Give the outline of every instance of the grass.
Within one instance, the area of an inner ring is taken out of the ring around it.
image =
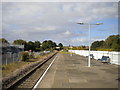
[[[53,52],[50,52],[50,53],[37,56],[36,58],[41,59],[42,59],[49,56],[53,54]]]
[[[49,56],[53,54],[54,53],[48,53],[50,54],[39,55],[37,58],[33,59],[29,59],[29,60],[25,62],[26,61],[20,61],[13,63],[5,65],[5,64],[1,66],[0,67],[1,69],[2,67],[2,77],[6,77],[10,75],[16,70],[22,68],[24,66],[26,66],[35,62],[39,60],[43,60],[42,59]]]
[[[2,77],[6,77],[10,75],[16,70],[22,67],[23,66],[30,64],[32,62],[28,62],[20,61],[21,62],[16,62],[11,64],[3,65],[2,66]]]

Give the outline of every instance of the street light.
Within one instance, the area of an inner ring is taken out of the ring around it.
[[[92,24],[80,22],[81,23],[77,23],[77,24],[84,25],[88,25],[89,27],[89,51],[88,62],[88,66],[89,68],[91,63],[90,62],[90,50],[91,38],[91,34],[90,33],[91,29],[91,25],[100,25],[104,23],[100,23]]]
[[[70,56],[72,56],[72,45],[70,46],[71,50]]]

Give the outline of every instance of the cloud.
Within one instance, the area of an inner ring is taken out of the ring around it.
[[[50,39],[54,40],[58,42],[61,42],[66,45],[70,42],[67,42],[70,40],[73,40],[71,43],[74,43],[72,44],[79,42],[86,43],[88,42],[84,39],[81,38],[88,36],[88,31],[87,33],[88,27],[84,26],[81,27],[75,23],[78,22],[88,22],[92,23],[106,19],[115,18],[117,18],[117,3],[109,3],[91,2],[83,3],[85,2],[71,3],[62,2],[60,3],[47,3],[49,2],[44,3],[40,2],[35,3],[35,2],[28,3],[28,2],[16,3],[4,2],[2,6],[2,10],[3,20],[2,22],[3,26],[3,36],[9,40],[12,41],[15,39],[19,39],[32,40],[38,40],[42,41],[46,39]],[[79,38],[78,37],[82,39],[72,39],[77,38]]]
[[[119,0],[73,0],[75,1],[71,0],[19,0],[21,1],[17,0],[5,0],[1,2],[119,2]]]
[[[71,40],[71,42],[76,43],[77,42],[81,42],[79,43],[84,42],[88,42],[90,40],[82,38],[81,38],[78,38]]]
[[[69,31],[67,31],[62,34],[66,35],[70,35],[72,33]]]
[[[37,27],[33,29],[37,32],[42,31],[52,31],[57,29],[53,26],[48,26],[46,27]]]
[[[76,44],[74,45],[87,45],[85,44],[89,45],[89,39],[90,38],[75,38],[73,39],[69,42],[74,43]],[[93,38],[91,40],[90,39],[91,43],[95,41],[100,41],[104,39],[97,38]]]

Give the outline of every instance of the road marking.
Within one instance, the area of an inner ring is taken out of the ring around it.
[[[45,71],[38,81],[32,89],[33,90],[35,90],[40,82],[41,82],[43,78],[53,63],[58,56],[58,54],[53,60],[46,70]]]

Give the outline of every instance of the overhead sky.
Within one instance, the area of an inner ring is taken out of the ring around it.
[[[95,25],[91,26],[91,41],[102,40],[106,39],[109,36],[118,34],[118,3],[116,2],[15,2],[5,2],[3,3],[2,4],[2,37],[7,39],[8,41],[12,42],[13,40],[22,39],[28,41],[34,41],[38,40],[41,42],[45,40],[50,40],[54,41],[58,43],[62,43],[65,45],[70,45],[68,44],[75,45],[88,45],[89,37],[88,29],[88,25],[80,25],[75,23],[81,22],[94,24],[95,23],[102,23],[104,24],[98,26]]]

